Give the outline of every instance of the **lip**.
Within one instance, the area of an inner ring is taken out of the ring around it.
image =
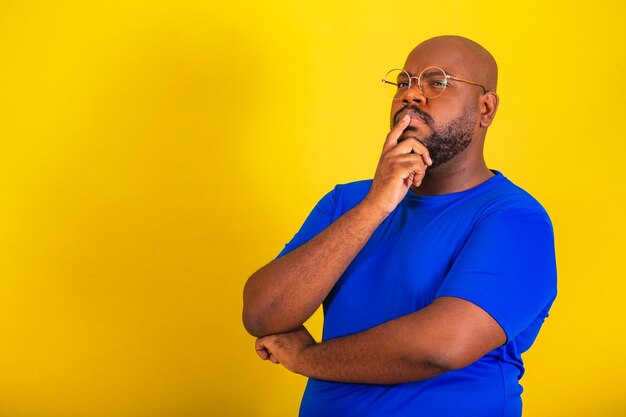
[[[418,116],[414,115],[411,114],[411,122],[410,120],[409,126],[411,126],[415,127],[421,125],[428,125],[425,120]]]
[[[404,117],[407,115],[410,116],[411,119],[409,123],[409,126],[413,127],[422,126],[428,126],[429,124],[426,119],[416,112],[411,109],[406,109],[401,113],[399,114],[397,118],[398,122]]]

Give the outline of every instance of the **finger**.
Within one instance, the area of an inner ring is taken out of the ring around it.
[[[399,143],[392,152],[396,153],[407,154],[413,153],[416,154],[421,155],[424,162],[428,166],[432,165],[432,160],[429,153],[428,149],[422,143],[417,140],[412,138],[409,138]]]
[[[272,363],[276,364],[280,364],[280,363],[276,357],[274,355],[270,354],[269,359]]]
[[[258,355],[262,360],[267,360],[270,356],[270,352],[265,349],[259,349],[261,350],[256,350],[256,351]]]
[[[426,174],[426,168],[425,166],[420,169],[409,172],[407,176],[405,171],[406,178],[403,177],[403,181],[406,187],[413,185],[416,187],[420,186]],[[405,168],[408,170],[409,168]]]
[[[403,162],[398,162],[394,167],[395,175],[402,179],[410,179],[410,182],[413,182],[416,177],[420,178],[420,183],[422,178],[423,178],[426,172],[426,168],[422,161],[405,161]]]
[[[413,182],[415,175],[416,174],[412,172],[406,179],[404,179],[405,186],[410,187]]]
[[[422,155],[413,153],[404,153],[393,156],[388,157],[391,164],[408,162],[416,163],[427,167],[427,164],[425,163]]]
[[[257,353],[262,360],[266,360],[270,357],[270,353],[269,351],[264,345],[262,341],[262,338],[260,338],[256,340],[255,349]]]
[[[415,172],[415,174],[412,179],[412,183],[415,187],[419,187],[421,184],[426,174],[426,172],[425,170],[420,172]]]
[[[391,130],[387,136],[385,143],[382,150],[386,150],[391,148],[397,144],[398,139],[401,135],[404,130],[409,124],[411,119],[409,115],[405,115]]]
[[[402,154],[396,156],[389,160],[389,164],[396,173],[406,170],[412,171],[413,170],[417,170],[424,171],[428,166],[425,164],[422,156],[418,154]]]
[[[394,164],[393,169],[393,174],[396,178],[409,179],[408,183],[405,184],[410,186],[416,176],[421,176],[420,179],[424,177],[427,167],[420,156],[411,154],[400,156]]]

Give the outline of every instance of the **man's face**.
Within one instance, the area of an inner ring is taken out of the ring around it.
[[[451,80],[441,96],[434,98],[425,98],[416,86],[410,89],[402,96],[392,101],[391,116],[391,127],[395,126],[407,113],[411,116],[410,124],[401,136],[399,142],[408,138],[415,138],[427,147],[433,160],[432,168],[447,162],[459,154],[470,145],[478,122],[477,99],[482,92],[480,88],[472,85]],[[441,44],[428,44],[418,46],[408,57],[403,70],[416,77],[425,67],[436,66],[443,68],[448,74],[462,78],[471,79],[472,74],[466,67],[463,54],[452,49],[447,51]]]

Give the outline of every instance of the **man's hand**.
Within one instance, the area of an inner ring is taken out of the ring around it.
[[[256,351],[260,358],[264,360],[269,360],[276,364],[281,364],[289,370],[295,373],[299,373],[299,366],[301,357],[304,350],[317,344],[314,339],[304,326],[300,326],[295,330],[290,332],[274,335],[267,336],[256,340]]]
[[[426,168],[432,164],[428,149],[421,143],[415,139],[410,138],[398,143],[398,139],[411,121],[410,115],[406,115],[397,125],[392,128],[387,137],[384,146],[370,191],[365,199],[379,208],[386,214],[391,213],[405,196],[412,184],[418,187],[421,183],[426,173]]]

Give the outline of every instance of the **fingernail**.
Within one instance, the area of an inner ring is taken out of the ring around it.
[[[405,121],[410,120],[410,116],[408,114],[406,115],[402,118],[402,121]]]

